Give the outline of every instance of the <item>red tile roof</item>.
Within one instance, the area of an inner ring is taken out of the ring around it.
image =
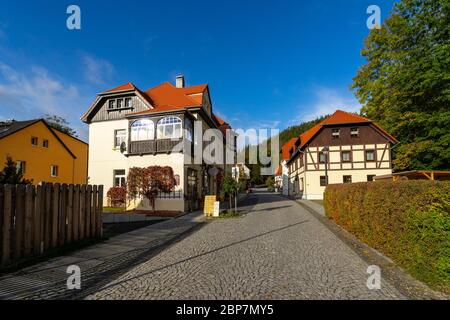
[[[385,135],[391,140],[396,143],[398,142],[396,139],[372,121],[366,118],[355,114],[340,110],[337,110],[335,113],[309,130],[300,135],[300,139],[301,143],[301,147],[304,147],[324,126],[329,125],[345,124],[362,123],[370,123],[374,127],[380,131]]]
[[[290,149],[294,146],[298,139],[299,138],[291,138],[289,141],[284,144],[283,145],[281,149],[282,157],[281,161],[282,160],[289,160],[290,158],[290,152],[289,154]]]
[[[281,176],[282,174],[282,167],[283,166],[279,165],[276,170],[275,172],[275,176]]]
[[[129,83],[124,84],[112,89],[105,92],[106,93],[110,93],[120,91],[136,90],[136,88],[133,84],[129,82]]]
[[[171,111],[182,110],[191,107],[201,107],[203,103],[203,96],[208,88],[207,84],[196,85],[182,88],[178,88],[170,83],[166,82],[144,92],[140,90],[131,83],[127,83],[102,93],[102,95],[110,93],[133,90],[135,91],[153,107],[146,110],[129,114],[130,115],[139,115],[167,111]],[[214,120],[219,124],[220,129],[224,132],[231,127],[229,124],[219,117],[215,115],[213,115]],[[90,111],[89,109],[83,117],[84,119]]]

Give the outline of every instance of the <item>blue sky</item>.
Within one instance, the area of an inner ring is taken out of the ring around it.
[[[132,82],[144,91],[165,81],[174,81],[176,75],[184,74],[188,85],[209,83],[215,112],[227,120],[236,128],[283,128],[334,110],[338,108],[355,111],[360,107],[349,88],[358,68],[364,61],[360,54],[364,39],[368,33],[366,8],[372,4],[380,5],[383,20],[391,11],[394,1],[390,0],[367,1],[363,0],[270,1],[258,0],[236,1],[137,1],[26,1],[5,1],[0,4],[0,119],[14,118],[19,120],[39,117],[47,113],[60,115],[68,119],[83,139],[87,138],[87,127],[79,119],[98,93],[126,82]],[[81,30],[67,30],[66,25],[66,9],[71,3],[81,7]]]

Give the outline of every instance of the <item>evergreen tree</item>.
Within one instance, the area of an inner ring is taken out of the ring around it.
[[[23,178],[23,174],[22,170],[18,170],[16,164],[10,157],[8,157],[4,168],[0,173],[0,184],[27,184],[31,183],[31,181]]]

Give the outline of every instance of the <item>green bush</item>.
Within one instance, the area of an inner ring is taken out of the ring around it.
[[[396,182],[388,181],[334,185],[330,185],[326,188],[324,202],[326,215],[368,245],[382,252],[417,278],[446,293],[450,293],[450,181],[435,181],[413,180]]]

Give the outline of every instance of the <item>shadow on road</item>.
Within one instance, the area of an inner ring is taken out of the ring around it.
[[[104,287],[99,287],[97,288],[103,290],[116,287],[121,285],[129,281],[148,275],[158,272],[163,270],[183,263],[203,256],[218,252],[218,251],[238,245],[264,236],[270,234],[281,231],[309,222],[309,220],[304,220],[306,221],[301,221],[297,223],[286,226],[272,230],[238,241],[232,243],[200,254],[187,258],[165,266],[152,270],[148,272],[142,273],[136,276],[108,285]]]

